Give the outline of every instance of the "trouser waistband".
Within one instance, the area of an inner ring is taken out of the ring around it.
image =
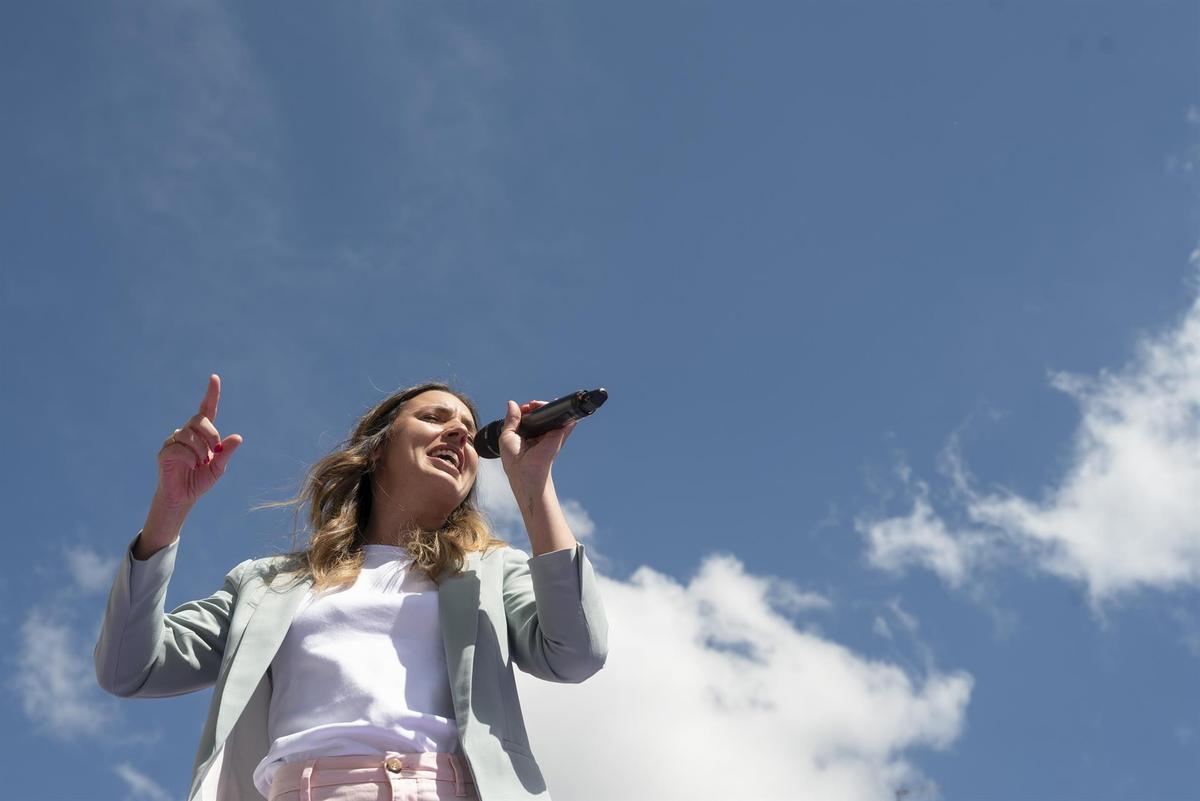
[[[301,801],[310,801],[311,788],[335,785],[368,782],[388,783],[401,778],[424,778],[455,782],[456,796],[463,797],[473,795],[473,781],[464,758],[458,754],[434,752],[406,753],[389,751],[383,755],[365,756],[333,756],[286,763],[278,768],[272,780],[271,798],[298,789]]]

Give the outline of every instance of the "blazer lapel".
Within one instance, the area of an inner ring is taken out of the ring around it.
[[[236,648],[223,689],[215,730],[215,743],[222,744],[241,714],[247,702],[258,685],[287,633],[295,613],[313,583],[310,578],[278,591],[265,585],[258,588],[259,603],[251,615]]]
[[[481,561],[479,552],[473,552],[468,555],[464,571],[440,580],[438,592],[439,619],[457,723],[460,729],[466,726],[471,703],[471,684],[474,650],[479,620],[480,578]]]

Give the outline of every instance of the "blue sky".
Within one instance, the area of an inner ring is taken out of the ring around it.
[[[557,799],[676,798],[932,799],[1189,799],[1200,779],[1200,381],[1196,177],[1200,173],[1199,8],[1194,3],[989,2],[479,4],[155,3],[8,6],[1,12],[0,287],[10,558],[0,577],[0,617],[8,633],[0,740],[15,795],[80,798],[78,773],[48,791],[43,779],[83,760],[91,798],[182,799],[210,693],[153,701],[114,700],[95,687],[90,654],[117,560],[145,517],[160,441],[197,409],[210,371],[224,379],[217,429],[246,438],[223,480],[188,519],[167,606],[210,594],[234,563],[288,546],[289,516],[248,507],[292,494],[305,468],[344,437],[361,411],[396,388],[430,378],[454,381],[493,419],[506,404],[604,385],[612,400],[574,433],[555,468],[556,485],[601,574],[612,627],[610,664],[577,688],[521,682],[532,742]],[[483,475],[488,510],[509,541],[528,548],[501,475]]]

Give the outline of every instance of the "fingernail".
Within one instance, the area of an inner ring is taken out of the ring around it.
[[[214,448],[215,453],[221,453],[223,450],[223,443],[217,443]]]

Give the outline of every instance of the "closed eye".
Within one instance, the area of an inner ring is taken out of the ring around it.
[[[433,413],[423,413],[418,415],[418,419],[426,420],[434,422],[440,421],[445,415],[440,415]],[[465,424],[468,430],[468,441],[473,445],[472,439],[476,433],[473,425]]]

